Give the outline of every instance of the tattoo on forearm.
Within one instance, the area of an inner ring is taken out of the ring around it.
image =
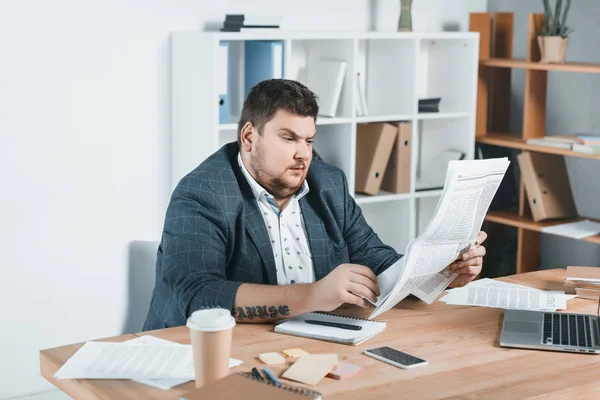
[[[289,307],[286,305],[272,306],[267,307],[266,305],[263,306],[255,306],[237,307],[233,309],[233,315],[238,321],[247,320],[270,318],[274,319],[279,317],[288,316],[290,313]]]

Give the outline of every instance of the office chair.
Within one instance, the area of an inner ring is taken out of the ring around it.
[[[134,241],[129,244],[127,298],[127,309],[123,329],[123,334],[130,333],[136,333],[142,330],[149,308],[153,289],[155,284],[156,266],[156,259],[159,242],[149,241]]]

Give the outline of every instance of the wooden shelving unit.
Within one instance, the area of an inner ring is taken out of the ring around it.
[[[486,60],[480,60],[480,65],[488,67],[509,68],[515,68],[544,71],[558,71],[584,73],[600,73],[600,64],[582,63],[548,64],[520,59],[491,58]]]
[[[518,213],[509,211],[495,211],[487,214],[485,219],[487,221],[506,225],[537,232],[542,232],[544,228],[553,226],[559,224],[578,221],[583,218],[578,218],[563,220],[554,220],[538,222],[534,222],[531,218],[519,216]],[[581,240],[597,244],[600,244],[600,235],[596,235],[587,237]]]
[[[576,152],[566,149],[535,145],[526,143],[526,141],[516,134],[508,133],[489,133],[484,136],[479,136],[475,138],[478,143],[511,148],[529,151],[541,152],[544,153],[585,158],[600,159],[600,154],[588,154]]]
[[[542,28],[544,21],[544,14],[530,14],[529,19],[526,59],[512,59],[514,13],[494,13],[493,22],[491,13],[471,13],[470,30],[480,34],[478,93],[476,117],[476,142],[484,144],[522,150],[567,156],[595,159],[600,159],[600,155],[579,153],[564,149],[527,144],[527,139],[544,137],[546,132],[546,105],[548,72],[600,73],[600,64],[580,63],[551,64],[539,63],[540,57],[536,34]],[[574,221],[578,219],[533,222],[523,182],[521,180],[518,211],[496,211],[488,213],[485,221],[518,228],[516,272],[521,273],[537,270],[540,262],[539,253],[541,231],[545,227]],[[516,68],[525,70],[523,129],[521,133],[509,133],[511,86],[511,71]],[[582,240],[600,245],[600,234]]]

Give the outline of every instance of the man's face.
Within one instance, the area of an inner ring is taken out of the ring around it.
[[[306,178],[312,158],[312,149],[313,141],[316,131],[314,118],[300,116],[279,110],[270,121],[265,124],[261,136],[256,128],[252,128],[252,132],[250,136],[250,141],[243,141],[242,146],[249,154],[247,167],[260,185],[266,189],[277,199],[286,199],[292,196],[299,190]]]

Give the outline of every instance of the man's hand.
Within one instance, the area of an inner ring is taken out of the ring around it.
[[[359,294],[369,299],[375,303],[380,293],[377,284],[376,276],[370,268],[356,264],[341,264],[324,278],[312,284],[313,286],[311,295],[312,301],[319,311],[331,311],[336,309],[345,303],[354,304],[363,307],[368,307],[368,302],[355,294]]]
[[[476,247],[469,251],[463,254],[462,258],[457,260],[450,265],[450,270],[453,272],[458,272],[459,274],[449,286],[449,287],[453,288],[465,286],[481,273],[483,257],[486,253],[485,247],[480,244],[486,240],[487,236],[486,232],[480,231],[475,242]]]

